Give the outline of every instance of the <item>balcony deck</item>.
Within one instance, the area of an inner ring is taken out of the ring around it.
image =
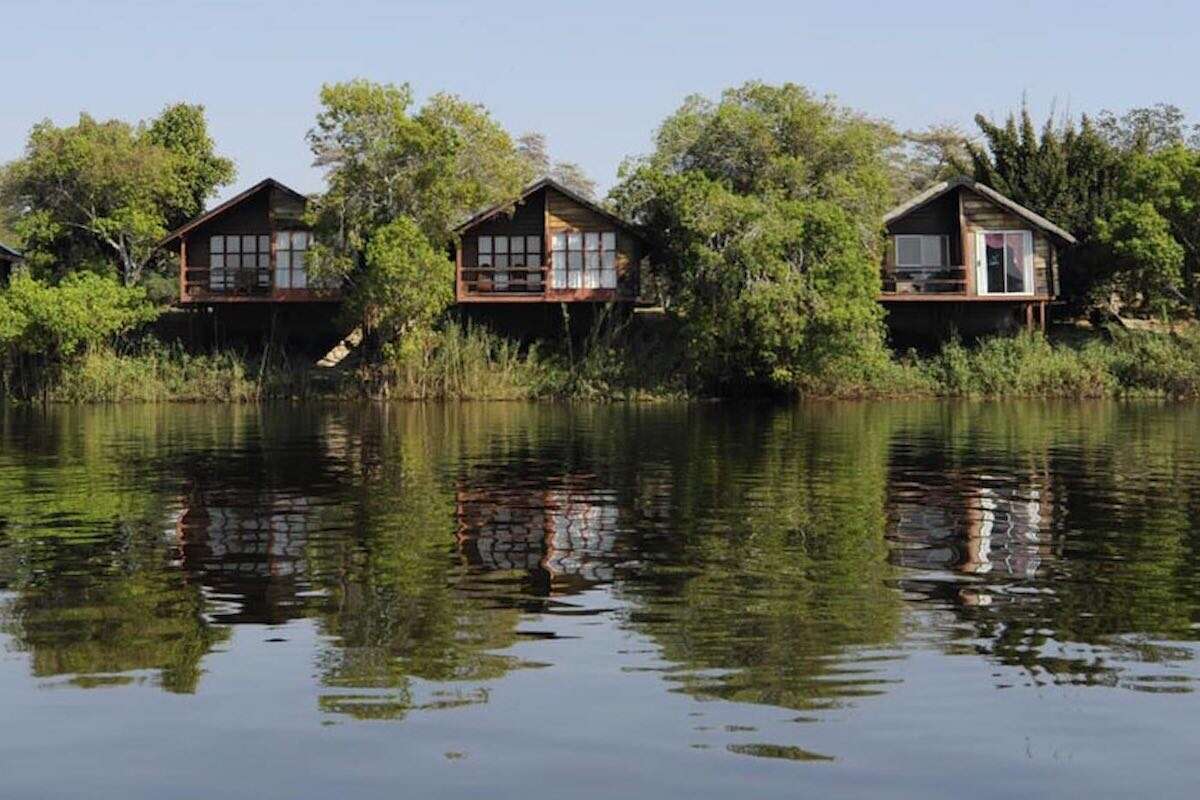
[[[213,287],[211,269],[194,267],[185,268],[180,300],[181,304],[237,303],[310,303],[315,302],[332,303],[341,301],[342,293],[340,288],[312,286],[303,288],[282,288],[274,286],[270,275],[264,271],[247,269],[226,270],[222,287]]]

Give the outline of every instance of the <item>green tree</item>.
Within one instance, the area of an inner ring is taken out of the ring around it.
[[[427,329],[445,310],[453,300],[454,265],[444,253],[434,249],[414,221],[405,216],[375,231],[366,248],[365,265],[356,275],[355,290],[349,300],[357,317],[385,341],[404,339],[404,334]]]
[[[841,365],[860,364],[883,358],[881,313],[877,304],[879,219],[892,200],[892,173],[888,157],[899,138],[886,125],[814,96],[800,86],[749,83],[726,91],[717,102],[693,96],[659,128],[653,154],[625,164],[613,195],[618,208],[643,225],[656,250],[664,304],[679,318],[696,377],[706,385],[733,388],[755,385],[785,391],[801,390]]]
[[[359,321],[382,337],[414,331],[413,323],[430,321],[449,302],[454,273],[441,253],[453,242],[453,227],[470,213],[494,203],[514,200],[533,173],[507,132],[482,107],[445,94],[434,95],[414,114],[410,87],[356,80],[321,88],[322,109],[308,138],[317,165],[325,168],[328,190],[313,202],[310,213],[320,242],[313,252],[314,273],[344,281],[351,288],[348,305]]]
[[[1200,150],[1177,142],[1150,152],[1136,152],[1129,158],[1124,193],[1130,202],[1151,206],[1182,253],[1179,279],[1159,286],[1174,296],[1200,308]],[[1177,294],[1181,284],[1186,295]]]
[[[1097,233],[1097,241],[1107,249],[1106,266],[1109,274],[1098,284],[1118,296],[1125,305],[1162,313],[1175,304],[1182,280],[1181,268],[1184,258],[1183,248],[1172,238],[1170,226],[1151,203],[1122,200],[1108,217],[1101,220]]]
[[[6,289],[0,292],[0,378],[10,393],[19,384],[24,395],[36,389],[29,381],[44,385],[64,366],[90,348],[111,342],[117,337],[153,319],[159,312],[140,287],[125,287],[109,278],[86,272],[70,274],[57,285],[52,286],[21,273],[14,276]]]
[[[32,268],[39,275],[58,277],[81,268],[119,276],[127,286],[138,282],[161,254],[157,244],[169,228],[199,211],[207,197],[233,177],[232,163],[215,155],[206,127],[201,106],[173,105],[151,122],[133,125],[119,120],[99,121],[83,113],[76,125],[61,128],[48,121],[37,124],[30,133],[24,156],[5,168],[0,191]]]

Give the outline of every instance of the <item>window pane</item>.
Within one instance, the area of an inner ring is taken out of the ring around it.
[[[255,235],[243,235],[241,238],[241,248],[243,252],[249,252],[251,253],[256,252],[257,238]]]
[[[566,250],[566,235],[562,233],[558,233],[553,235],[553,250]]]
[[[616,236],[614,232],[605,232],[601,234],[602,242],[602,249],[606,251],[611,251],[616,249]]]
[[[1021,293],[1026,291],[1025,280],[1025,274],[1026,256],[1024,248],[1025,242],[1025,236],[1021,233],[1008,233],[1006,237],[1006,261],[1007,291]]]
[[[573,251],[581,250],[583,238],[581,234],[577,233],[569,233],[567,237],[568,250]]]
[[[490,267],[492,264],[492,260],[493,256],[489,253],[482,253],[478,256],[477,263],[478,267]]]
[[[290,271],[282,268],[277,268],[275,275],[275,287],[283,289],[291,288],[290,283]]]
[[[494,252],[499,254],[508,252],[508,237],[498,236],[494,238]]]
[[[210,267],[213,269],[223,269],[225,265],[225,256],[219,253],[210,254]]]
[[[275,237],[275,246],[276,250],[288,250],[289,248],[290,238],[288,232],[276,232]]]
[[[568,283],[567,278],[567,269],[560,267],[553,270],[553,287],[558,288],[566,288]]]
[[[302,289],[307,288],[307,280],[306,271],[302,269],[293,268],[292,273],[292,288],[297,289]]]
[[[616,274],[615,269],[605,268],[601,272],[601,288],[610,289],[616,288]]]
[[[210,284],[210,289],[218,290],[224,288],[224,271],[222,270],[215,269],[210,272],[209,280]]]
[[[602,253],[602,267],[606,269],[615,269],[616,255],[615,251],[606,251]]]
[[[303,250],[307,249],[309,238],[309,233],[306,231],[296,231],[291,233],[291,242],[293,250]]]
[[[258,255],[258,268],[261,270],[269,270],[270,266],[270,252],[260,252]]]
[[[276,267],[280,270],[286,270],[290,269],[291,261],[291,253],[286,250],[281,250],[276,252]]]
[[[518,251],[515,251],[510,254],[510,266],[515,267],[523,267],[525,264],[525,257],[523,253]]]
[[[568,258],[568,268],[572,271],[578,271],[582,269],[583,263],[583,254],[580,252],[570,251]]]
[[[598,269],[600,265],[600,253],[589,251],[585,253],[585,268],[590,269]]]
[[[897,236],[895,239],[896,261],[897,266],[919,266],[921,262],[921,241],[919,237],[911,236]]]
[[[1004,260],[1004,238],[1002,234],[985,234],[984,239],[987,291],[991,293],[1001,293],[1005,291],[1004,280],[1005,265]]]
[[[537,252],[531,252],[526,254],[526,265],[531,268],[537,268],[541,266],[541,254]]]
[[[541,236],[527,236],[525,248],[527,253],[536,253],[540,254],[542,249],[541,244]]]
[[[258,235],[258,251],[262,253],[270,251],[270,237],[267,235]]]
[[[241,240],[239,236],[228,236],[226,239],[226,252],[233,253],[240,252],[241,249],[240,244]]]
[[[224,237],[221,235],[215,235],[210,237],[210,253],[224,253]]]
[[[492,236],[480,236],[478,239],[478,251],[481,255],[485,253],[490,254],[492,251]]]
[[[292,268],[293,274],[304,271],[306,268],[306,253],[303,251],[292,253]]]
[[[938,267],[943,266],[942,259],[942,243],[943,237],[939,236],[921,236],[921,265],[931,267]]]
[[[508,268],[508,254],[497,254],[494,258],[494,266],[499,269]]]
[[[598,233],[594,232],[587,232],[585,235],[585,250],[591,251],[594,250],[598,250],[600,245],[600,237]]]

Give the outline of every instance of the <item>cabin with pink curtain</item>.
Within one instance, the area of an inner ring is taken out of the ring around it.
[[[1059,295],[1059,252],[1077,242],[1069,232],[989,187],[963,176],[936,184],[888,213],[884,218],[887,234],[880,299],[887,311],[892,333],[944,334],[952,330],[969,336],[1020,328],[1046,328],[1048,307]]]

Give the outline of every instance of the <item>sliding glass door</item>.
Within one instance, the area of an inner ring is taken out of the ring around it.
[[[992,295],[1005,294],[1025,295],[1033,293],[1033,257],[1032,234],[1028,231],[989,231],[976,234],[976,253],[977,285],[979,293]]]

